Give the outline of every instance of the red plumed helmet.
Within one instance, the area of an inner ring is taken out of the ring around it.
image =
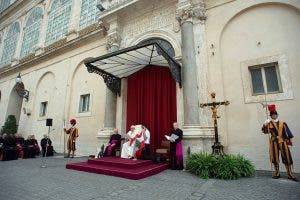
[[[70,119],[70,123],[72,124],[76,124],[76,119],[72,118],[74,119]]]
[[[270,116],[274,115],[278,115],[277,110],[276,112],[276,107],[273,103],[272,105],[268,105],[268,109],[270,113]]]
[[[270,104],[272,105],[268,105],[268,110],[271,112],[276,112],[276,105],[274,104]]]

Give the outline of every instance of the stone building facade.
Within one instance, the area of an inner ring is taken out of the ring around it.
[[[192,152],[210,151],[213,138],[213,132],[210,110],[199,108],[200,103],[210,101],[210,93],[215,91],[219,100],[228,100],[232,103],[227,108],[220,108],[220,137],[226,152],[245,155],[255,163],[257,169],[269,169],[267,137],[261,133],[260,128],[266,117],[265,111],[262,105],[265,101],[276,104],[281,118],[288,122],[295,135],[292,151],[295,158],[295,170],[300,171],[300,147],[297,131],[300,127],[297,122],[299,106],[300,84],[299,78],[300,48],[300,2],[296,0],[275,0],[271,1],[261,0],[152,0],[46,0],[30,1],[20,0],[10,1],[1,0],[0,5],[0,123],[2,125],[9,114],[14,114],[17,118],[19,130],[24,136],[34,134],[39,140],[47,131],[45,124],[45,118],[54,118],[53,129],[50,136],[57,151],[62,153],[64,145],[64,137],[62,129],[70,117],[76,117],[81,134],[78,143],[78,154],[85,155],[95,154],[101,144],[107,141],[113,127],[118,127],[123,133],[126,128],[126,79],[122,80],[121,96],[115,96],[106,86],[101,77],[87,71],[84,63],[87,59],[97,57],[121,49],[132,46],[153,38],[164,40],[171,44],[174,50],[174,57],[182,66],[182,89],[177,83],[177,119],[184,131],[184,149],[190,146]],[[29,91],[28,101],[17,94],[15,88],[16,84],[15,79],[20,72],[25,89]],[[101,12],[97,7],[100,3],[104,9]]]

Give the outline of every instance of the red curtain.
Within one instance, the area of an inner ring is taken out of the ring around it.
[[[176,121],[177,117],[176,94],[176,84],[171,75],[169,68],[157,66],[148,66],[131,75],[128,79],[127,106],[127,131],[131,125],[143,124],[147,127],[151,134],[151,138],[150,145],[152,154],[155,149],[160,147],[161,142],[164,138],[164,135],[170,133],[172,129],[172,123]]]

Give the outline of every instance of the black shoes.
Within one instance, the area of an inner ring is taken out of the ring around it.
[[[300,182],[299,181],[296,177],[292,176],[288,176],[288,179],[296,182]]]
[[[280,175],[275,175],[271,177],[274,179],[279,179],[280,177]]]

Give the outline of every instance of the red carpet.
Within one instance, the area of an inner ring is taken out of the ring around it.
[[[151,161],[147,160],[134,160],[124,159],[116,157],[107,157],[99,159],[90,159],[86,162],[72,163],[66,165],[66,168],[75,170],[87,172],[107,175],[120,177],[130,179],[136,180],[151,176],[161,172],[168,168],[168,164],[155,164]]]

